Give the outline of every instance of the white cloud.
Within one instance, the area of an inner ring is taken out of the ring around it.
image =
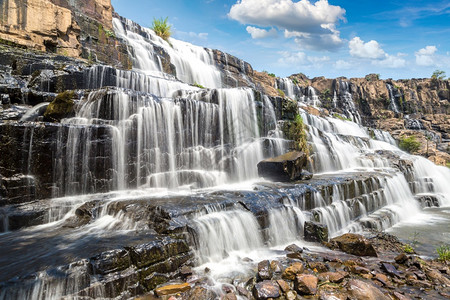
[[[306,49],[327,50],[338,47],[342,45],[342,41],[339,36],[340,32],[335,29],[337,24],[340,20],[344,20],[345,10],[338,6],[330,5],[327,0],[320,0],[312,3],[308,0],[302,0],[295,2],[291,0],[241,0],[232,6],[228,15],[232,19],[244,24],[256,25],[262,27],[275,27],[281,30],[285,30],[284,36],[287,38],[295,37],[297,43],[301,45]]]
[[[206,40],[208,37],[208,33],[200,33],[190,32],[176,31],[176,35],[180,38],[182,39],[195,40]]]
[[[305,54],[307,53],[301,52],[294,52],[282,51],[278,53],[282,56],[279,58],[278,63],[282,64],[283,65],[293,65],[310,66],[321,67],[324,63],[329,61],[331,57],[325,56],[320,57],[314,56],[309,56]]]
[[[385,52],[381,47],[377,41],[373,40],[366,43],[358,37],[354,37],[349,43],[350,54],[355,57],[361,58],[378,59],[385,58],[387,54]]]
[[[341,60],[339,60],[335,62],[334,67],[337,69],[345,70],[350,69],[353,67],[351,63],[347,61]]]
[[[386,54],[385,58],[382,60],[376,60],[372,61],[372,64],[388,68],[396,69],[397,68],[402,68],[406,66],[407,64],[406,60],[402,58],[404,55],[400,53],[395,56],[393,55]]]
[[[262,29],[250,26],[247,26],[246,31],[251,35],[253,39],[259,39],[271,37],[276,37],[277,35],[277,30],[274,28],[273,28],[269,30]]]
[[[415,52],[416,61],[417,65],[422,66],[432,66],[436,64],[435,59],[436,61],[435,54],[437,51],[437,47],[435,46],[426,46],[426,47],[419,50],[420,51]]]

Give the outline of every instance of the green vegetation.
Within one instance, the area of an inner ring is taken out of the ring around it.
[[[54,100],[49,104],[44,115],[44,120],[50,122],[58,122],[62,119],[69,116],[73,113],[74,101],[75,95],[74,91],[65,91],[58,94]]]
[[[273,73],[268,73],[268,75],[275,78],[277,76]]]
[[[297,150],[302,151],[308,155],[309,155],[309,149],[307,141],[306,125],[304,125],[303,121],[300,115],[298,113],[295,117],[294,121],[291,121],[288,128],[287,132],[285,132],[287,138],[294,141],[294,146],[295,150]]]
[[[450,245],[442,245],[435,250],[437,251],[439,258],[439,260],[444,261],[450,261]]]
[[[296,78],[292,78],[293,83],[296,85],[300,84],[299,83],[297,79]]]
[[[195,83],[192,85],[201,89],[205,89],[205,87],[195,82]]]
[[[350,119],[342,116],[342,115],[335,113],[334,112],[333,117],[334,117],[344,121],[353,121]]]
[[[403,248],[404,252],[410,254],[415,253],[414,247],[415,248],[416,248],[418,243],[417,237],[418,239],[419,233],[415,231],[412,237],[410,237],[411,242],[409,243],[404,244]]]
[[[441,70],[435,70],[432,75],[431,78],[434,80],[444,80],[446,76],[446,72]]]
[[[365,79],[368,81],[375,81],[380,80],[380,74],[369,74],[365,76]]]
[[[172,34],[171,30],[171,26],[168,22],[168,16],[164,19],[161,18],[159,19],[154,18],[152,24],[151,28],[155,33],[157,35],[163,39],[167,41],[171,35]]]
[[[410,153],[412,153],[416,152],[420,149],[421,143],[418,141],[417,141],[415,136],[411,136],[409,137],[403,137],[400,139],[399,146],[401,149]]]
[[[285,91],[280,90],[282,89],[277,89],[277,91],[280,97],[285,98],[286,96],[284,92]]]

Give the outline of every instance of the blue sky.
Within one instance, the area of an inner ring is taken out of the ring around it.
[[[198,45],[222,50],[247,61],[258,71],[265,70],[282,77],[301,72],[310,77],[323,76],[332,78],[340,76],[353,77],[362,77],[369,73],[379,73],[382,78],[413,78],[430,77],[433,71],[437,69],[444,70],[450,77],[450,1],[434,1],[414,0],[410,1],[336,0],[302,1],[294,0],[192,0],[188,1],[174,0],[111,0],[114,7],[119,14],[147,27],[151,25],[153,18],[168,17],[173,27],[174,37]]]

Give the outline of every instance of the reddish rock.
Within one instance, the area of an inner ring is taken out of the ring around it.
[[[348,275],[348,273],[347,272],[339,271],[337,272],[327,272],[319,274],[318,279],[319,277],[320,281],[329,281],[333,283],[341,283]]]
[[[277,280],[277,282],[283,292],[286,293],[290,290],[290,287],[288,283],[284,280],[280,279],[281,280]]]
[[[297,274],[301,274],[304,270],[304,266],[303,263],[297,262],[298,263],[293,263],[292,265],[285,269],[282,275],[282,278],[290,280],[295,280]]]
[[[301,294],[304,295],[313,295],[317,293],[318,278],[317,277],[313,275],[301,274],[302,275],[297,275],[295,282],[294,281],[296,291]]]
[[[158,296],[162,296],[180,293],[185,292],[191,289],[191,287],[188,283],[184,283],[182,284],[172,284],[157,288],[156,290],[155,288],[155,294]]]
[[[272,274],[269,261],[267,260],[265,260],[258,263],[258,278],[261,280],[266,280],[271,279],[272,275]]]

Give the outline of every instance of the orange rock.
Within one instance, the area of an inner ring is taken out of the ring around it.
[[[159,296],[170,295],[185,292],[191,289],[191,287],[188,283],[184,283],[182,284],[174,284],[168,285],[155,289],[155,294]]]

